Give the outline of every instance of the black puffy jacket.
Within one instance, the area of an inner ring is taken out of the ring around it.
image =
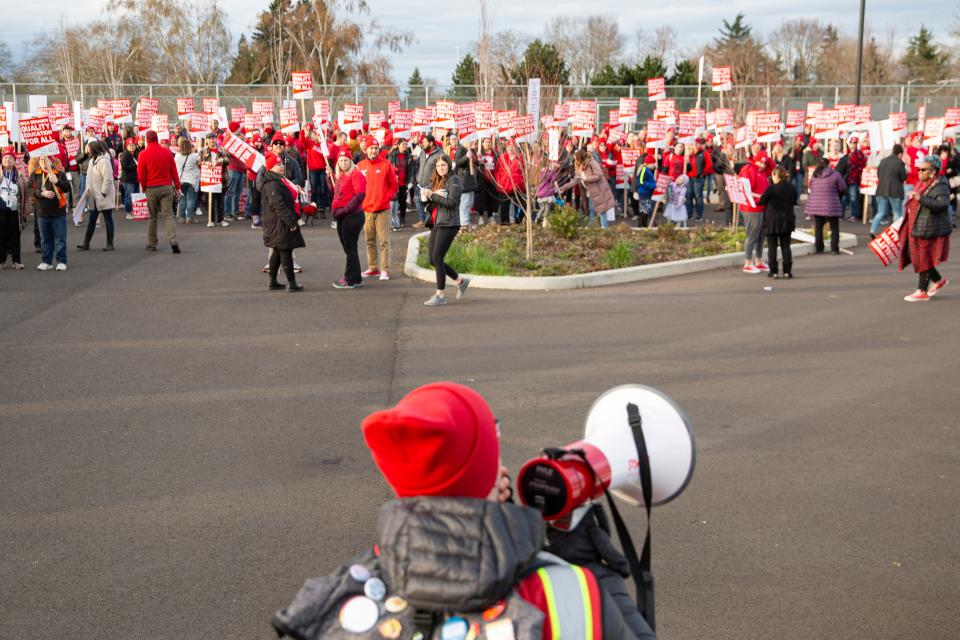
[[[288,187],[284,184],[282,176],[272,171],[264,171],[260,185],[261,195],[261,215],[264,245],[268,247],[285,250],[290,250],[306,246],[297,221],[293,198]]]
[[[428,215],[432,215],[434,207],[438,208],[433,226],[440,227],[460,227],[459,209],[463,186],[461,180],[457,175],[449,174],[446,183],[447,196],[442,196],[432,192],[427,204]]]
[[[948,211],[950,192],[948,182],[941,176],[920,198],[920,208],[913,226],[911,232],[914,237],[928,239],[951,235],[952,225],[949,218]]]

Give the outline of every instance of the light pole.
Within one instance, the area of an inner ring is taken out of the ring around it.
[[[858,47],[857,51],[856,70],[856,79],[855,102],[859,106],[861,99],[862,63],[863,54],[864,38],[865,6],[866,0],[860,0],[859,25]]]

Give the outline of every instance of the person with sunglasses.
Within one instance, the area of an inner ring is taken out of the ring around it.
[[[908,197],[905,208],[905,220],[901,228],[899,270],[903,271],[910,264],[919,276],[918,289],[903,299],[909,302],[927,302],[950,282],[937,271],[937,266],[949,258],[949,239],[952,229],[948,213],[950,191],[946,180],[940,175],[941,159],[935,155],[928,155],[919,162],[915,187]]]

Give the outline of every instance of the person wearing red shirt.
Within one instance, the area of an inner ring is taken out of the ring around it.
[[[905,199],[912,192],[918,180],[919,174],[918,170],[921,162],[925,156],[925,151],[922,146],[922,132],[915,132],[908,140],[909,144],[905,154],[907,173],[907,179],[905,185]]]
[[[765,171],[769,157],[763,151],[753,156],[748,164],[741,168],[739,177],[748,179],[755,205],[741,204],[739,210],[743,217],[746,234],[743,272],[752,274],[769,271],[769,267],[762,261],[762,227],[764,207],[759,204],[759,200],[769,185]]]
[[[142,192],[146,194],[149,213],[147,251],[157,251],[157,235],[158,215],[164,219],[167,233],[167,239],[174,254],[180,253],[175,231],[173,205],[173,189],[179,191],[181,186],[175,161],[172,153],[159,144],[157,132],[149,129],[146,134],[147,147],[139,153],[137,170]]]
[[[523,172],[523,158],[515,143],[509,142],[506,151],[497,158],[494,173],[494,179],[499,195],[499,209],[500,225],[511,224],[510,215],[511,202],[516,203],[522,202],[525,196],[525,180]]]
[[[860,196],[860,183],[863,170],[867,163],[867,159],[863,151],[859,149],[859,139],[855,136],[848,139],[847,169],[846,176],[847,192],[847,196],[850,207],[850,221],[860,221],[862,210]]]
[[[677,143],[673,150],[669,152],[669,157],[665,152],[665,163],[667,172],[672,181],[684,173],[684,147],[682,143]]]
[[[327,182],[327,161],[323,153],[323,146],[321,142],[322,131],[319,132],[309,123],[305,130],[300,131],[300,144],[306,151],[306,163],[309,183],[311,190],[311,198],[316,207],[320,218],[326,218],[326,209],[328,205]]]
[[[328,176],[328,187],[332,194],[331,207],[331,215],[336,225],[337,232],[346,257],[345,275],[333,283],[333,288],[344,289],[354,289],[362,286],[362,277],[357,246],[360,233],[364,225],[364,213],[362,207],[366,191],[366,181],[362,173],[354,167],[349,149],[343,148],[339,153],[335,167],[335,176]]]
[[[364,228],[368,269],[361,274],[365,277],[378,276],[381,281],[389,280],[390,260],[391,202],[398,192],[397,172],[387,159],[380,154],[379,144],[376,138],[368,135],[362,140],[365,150],[366,158],[359,163],[358,170],[364,175],[366,182],[366,194],[362,205],[365,216]]]

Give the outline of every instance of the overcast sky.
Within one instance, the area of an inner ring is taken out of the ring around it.
[[[510,29],[530,37],[541,35],[546,21],[555,16],[577,16],[585,12],[616,16],[622,33],[630,38],[638,28],[650,33],[662,25],[672,25],[681,35],[677,46],[681,50],[709,40],[716,35],[722,19],[732,20],[737,12],[743,12],[757,34],[766,35],[786,17],[809,17],[831,22],[847,33],[855,33],[857,26],[859,1],[855,0],[804,0],[800,5],[770,0],[742,0],[732,3],[703,0],[664,3],[659,7],[635,0],[493,0],[495,29]],[[439,2],[435,0],[368,0],[373,16],[383,25],[414,32],[418,40],[402,54],[394,57],[393,74],[403,84],[416,65],[423,75],[444,84],[449,82],[458,55],[468,51],[478,32],[478,5],[475,1]],[[905,3],[900,0],[867,0],[867,24],[875,34],[884,35],[892,31],[900,46],[925,23],[939,41],[947,41],[946,26],[954,6],[960,5],[960,0],[941,0],[923,3]],[[59,16],[64,15],[68,21],[84,22],[96,18],[104,4],[99,0],[31,0],[22,11],[4,11],[0,20],[0,38],[17,50],[37,32],[54,26]],[[242,33],[248,33],[258,13],[268,4],[268,0],[220,0],[229,17],[230,28],[235,39]]]

